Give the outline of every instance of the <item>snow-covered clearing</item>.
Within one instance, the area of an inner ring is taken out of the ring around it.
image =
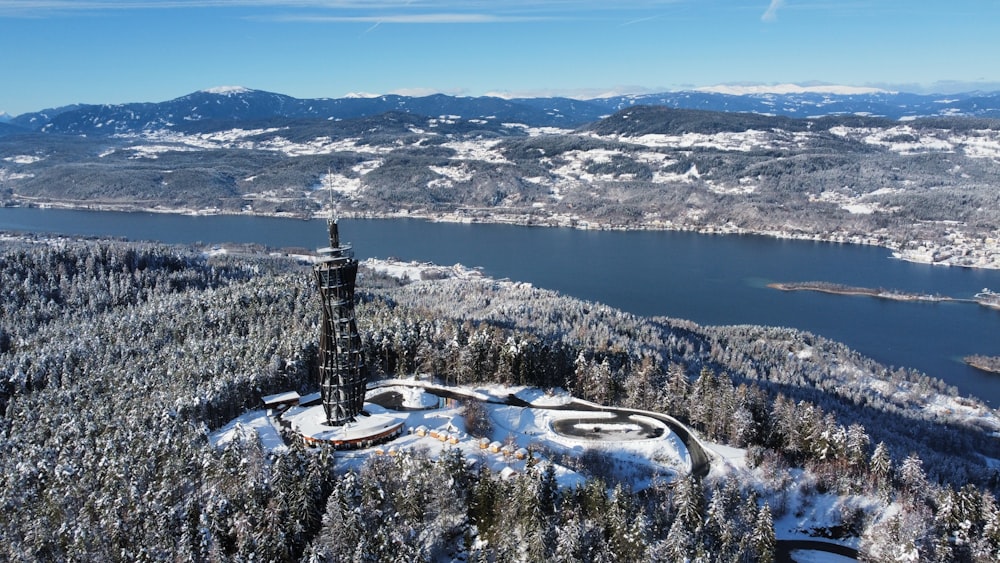
[[[839,126],[833,127],[829,130],[832,134],[884,148],[902,155],[910,155],[937,152],[948,153],[962,151],[967,157],[1000,159],[1000,131],[986,129],[957,132],[945,129],[917,129],[906,123],[889,129]]]
[[[0,181],[25,179],[34,177],[34,174],[28,173],[20,173],[12,172],[4,168],[0,168]]]
[[[465,165],[451,166],[434,166],[432,165],[428,168],[435,173],[454,182],[464,183],[470,181],[473,177],[473,171]]]
[[[571,399],[566,392],[496,386],[450,389],[458,393],[481,401],[493,432],[489,436],[477,437],[469,435],[464,417],[463,398],[455,401],[432,393],[436,385],[414,379],[381,382],[369,391],[365,411],[371,414],[405,421],[403,433],[387,443],[368,448],[337,452],[346,467],[357,467],[370,456],[413,451],[435,458],[448,448],[457,448],[472,463],[483,464],[499,474],[510,475],[524,472],[529,465],[549,460],[554,463],[560,486],[572,487],[585,482],[585,475],[559,461],[578,458],[588,454],[602,458],[620,474],[631,478],[635,490],[647,486],[656,478],[672,478],[689,470],[691,462],[687,449],[678,437],[661,423],[644,416],[630,418],[628,422],[616,421],[610,412],[552,409],[564,405]],[[277,452],[286,448],[277,429],[276,415],[270,416],[259,410],[244,414],[210,436],[210,444],[220,449],[237,436],[246,438],[256,433],[266,450]],[[592,438],[560,434],[553,427],[553,421],[569,418],[590,429],[601,428]],[[293,407],[282,415],[293,426],[302,423],[306,407]],[[657,437],[644,437],[636,430],[649,425],[661,425],[663,432]],[[527,407],[499,404],[512,395],[532,405]],[[404,410],[383,406],[394,396]],[[303,397],[303,405],[315,397]]]
[[[233,420],[223,427],[209,435],[209,442],[213,447],[222,448],[238,437],[245,439],[256,436],[265,450],[273,452],[280,452],[286,450],[287,446],[281,437],[278,429],[274,423],[274,419],[263,410],[257,410],[248,412]]]
[[[451,160],[471,160],[487,162],[497,164],[510,163],[496,148],[503,140],[469,140],[467,141],[452,141],[441,144],[441,146],[454,150],[455,154]]]
[[[2,160],[16,164],[32,164],[44,160],[44,158],[36,155],[16,155],[12,156],[6,157]]]
[[[452,266],[441,266],[430,263],[408,262],[387,259],[387,260],[370,258],[361,263],[366,269],[404,281],[453,278],[464,279],[482,279],[483,275],[479,270],[468,268],[460,264],[456,264]]]
[[[515,128],[522,129],[528,136],[532,137],[554,135],[565,135],[574,133],[571,129],[566,129],[548,126],[548,127],[543,126],[533,127],[519,123],[503,123],[502,126],[508,128]]]
[[[137,140],[136,144],[127,149],[144,156],[156,154],[167,150],[182,151],[230,149],[279,151],[291,157],[299,156],[331,154],[337,152],[353,152],[377,155],[390,152],[398,147],[363,144],[357,138],[336,139],[326,136],[320,136],[308,141],[297,142],[278,135],[271,135],[283,131],[279,127],[266,129],[235,129],[217,132],[197,134],[188,134],[165,130],[151,131],[136,134],[120,135],[119,138]],[[263,137],[256,140],[252,137]]]
[[[815,196],[810,196],[809,201],[814,202],[832,203],[836,205],[852,214],[871,214],[877,211],[883,212],[887,212],[891,211],[877,202],[869,200],[869,198],[876,196],[902,192],[902,190],[881,189],[866,194],[856,195],[850,195],[834,191],[825,191]]]
[[[312,188],[315,190],[329,190],[344,195],[352,195],[357,193],[361,187],[361,180],[360,175],[357,177],[350,177],[342,174],[330,172],[321,176],[320,183]],[[365,169],[360,174],[366,173],[372,169]],[[358,170],[360,165],[353,167]],[[379,163],[382,161],[375,161]]]
[[[709,148],[723,151],[746,152],[757,150],[798,147],[808,139],[808,133],[779,133],[771,131],[749,130],[741,132],[697,133],[684,133],[679,135],[659,134],[647,134],[635,136],[617,135],[605,138],[611,140],[641,145],[652,148],[686,149],[697,148]]]

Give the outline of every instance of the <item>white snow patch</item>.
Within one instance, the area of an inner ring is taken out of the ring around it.
[[[882,147],[902,155],[910,155],[937,152],[949,153],[961,150],[969,157],[1000,159],[1000,131],[990,130],[971,130],[958,133],[945,129],[916,129],[909,125],[900,125],[889,129],[836,126],[829,130],[832,134]]]
[[[170,152],[194,152],[200,149],[185,146],[169,145],[136,145],[126,149],[135,153],[128,158],[133,159],[143,158],[154,159],[158,159],[160,154]]]
[[[315,190],[328,190],[345,195],[352,195],[359,191],[361,186],[361,178],[349,177],[339,173],[332,173],[323,174],[319,185],[315,186]]]
[[[471,180],[473,176],[472,171],[465,164],[461,164],[458,166],[429,166],[430,170],[454,182],[467,182]]]
[[[364,161],[352,167],[351,170],[361,176],[363,176],[378,168],[384,163],[384,159],[373,159]]]
[[[878,211],[883,212],[889,212],[893,210],[884,207],[877,202],[867,201],[870,197],[898,193],[903,190],[892,188],[881,188],[866,194],[856,195],[834,191],[825,191],[816,196],[810,196],[809,200],[812,202],[822,202],[835,204],[852,214],[871,214]]]
[[[252,90],[248,88],[240,86],[218,86],[203,90],[202,92],[207,93],[221,95],[232,95],[252,92]]]
[[[369,270],[381,273],[397,279],[407,281],[430,280],[437,280],[450,278],[467,279],[484,279],[483,275],[479,270],[468,268],[460,264],[452,266],[441,266],[431,263],[423,263],[414,261],[406,262],[395,260],[383,260],[371,258],[362,262],[363,266]]]
[[[648,147],[655,147],[676,149],[699,148],[711,148],[724,151],[747,152],[757,150],[789,147],[791,142],[798,139],[793,136],[777,135],[772,132],[755,130],[751,129],[743,132],[723,132],[711,134],[699,133],[685,133],[678,135],[656,134],[648,134],[637,136],[611,136],[614,140],[639,144]]]
[[[545,390],[534,388],[525,388],[515,392],[514,395],[518,398],[527,402],[535,406],[554,406],[567,404],[572,400],[572,396],[566,391],[560,388]]]
[[[737,185],[725,185],[727,184],[717,185],[708,181],[706,184],[707,189],[714,193],[729,195],[746,195],[754,193],[757,190],[758,186],[752,183],[752,179],[744,177],[739,179]]]
[[[738,448],[710,442],[700,442],[704,447],[712,452],[729,467],[733,467],[741,469],[746,469],[746,449]]]
[[[544,136],[549,135],[564,135],[572,133],[573,130],[554,127],[527,127],[526,131],[530,137]]]
[[[669,172],[655,171],[651,182],[658,183],[676,183],[680,182],[687,183],[693,182],[699,179],[701,175],[696,165],[692,164],[688,171],[682,174]]]
[[[322,136],[306,142],[294,142],[280,136],[276,136],[261,140],[252,140],[248,138],[280,132],[282,128],[270,128],[266,129],[234,129],[225,131],[199,134],[187,134],[163,130],[121,135],[116,137],[128,139],[133,138],[163,144],[168,144],[204,150],[226,149],[263,150],[282,152],[290,156],[322,155],[337,152],[353,152],[371,154],[383,154],[391,151],[395,148],[363,144],[359,144],[359,139],[352,138],[335,140],[327,136]],[[183,150],[177,147],[172,150]]]
[[[32,178],[36,175],[29,173],[16,173],[0,167],[0,181],[12,180],[16,180]]]
[[[964,137],[960,139],[961,144],[966,155],[971,158],[983,158],[1000,159],[1000,134],[994,130],[980,135],[973,135]]]
[[[471,141],[454,141],[443,143],[444,147],[454,150],[456,153],[451,160],[476,160],[499,164],[506,163],[510,163],[495,147],[501,143],[501,140],[473,140]]]
[[[16,164],[23,164],[21,165],[32,164],[44,160],[44,158],[36,155],[17,155],[13,156],[7,157],[2,160]]]
[[[840,207],[852,214],[861,214],[866,215],[874,213],[876,209],[875,206],[868,204],[845,204]]]
[[[611,173],[591,173],[587,169],[590,165],[610,162],[614,156],[625,154],[620,151],[603,149],[582,150],[567,151],[561,155],[563,164],[551,170],[553,174],[571,182],[580,182],[586,184],[599,181],[613,181],[618,179],[618,175]],[[553,161],[546,158],[541,162],[552,165]]]
[[[241,434],[247,436],[256,434],[265,450],[276,452],[285,451],[287,447],[281,437],[278,429],[273,423],[273,419],[267,415],[266,411],[260,410],[254,410],[246,413],[238,417],[220,429],[209,435],[209,444],[217,448],[223,448],[237,436]]]
[[[981,404],[958,397],[952,397],[940,394],[934,394],[923,407],[925,411],[950,418],[958,417],[970,424],[996,432],[1000,432],[1000,420],[996,412]]]

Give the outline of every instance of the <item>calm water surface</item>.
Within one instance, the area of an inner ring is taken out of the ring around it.
[[[963,303],[909,303],[807,292],[782,292],[765,287],[770,282],[823,281],[868,287],[879,287],[968,298],[985,287],[1000,291],[1000,272],[913,264],[892,259],[888,251],[879,248],[784,240],[753,236],[717,236],[667,232],[611,232],[498,225],[467,225],[408,220],[346,220],[341,221],[342,240],[353,242],[358,258],[385,257],[482,267],[488,275],[519,280],[584,299],[603,302],[632,313],[690,319],[701,324],[757,324],[795,327],[840,341],[886,365],[913,367],[996,405],[1000,404],[1000,376],[981,373],[960,362],[966,354],[1000,355],[1000,311]],[[315,248],[326,245],[324,221],[234,216],[190,216],[13,208],[0,210],[0,230],[122,237],[176,243],[256,242],[271,246]]]

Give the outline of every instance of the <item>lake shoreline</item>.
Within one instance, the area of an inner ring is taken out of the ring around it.
[[[514,279],[581,298],[603,302],[635,314],[689,319],[702,325],[748,325],[793,327],[839,341],[887,365],[904,366],[944,379],[964,392],[1000,403],[1000,380],[954,360],[972,352],[997,355],[995,335],[1000,316],[957,305],[886,307],[871,299],[810,299],[815,306],[801,311],[801,297],[766,289],[767,281],[840,280],[839,272],[859,272],[850,280],[860,286],[897,288],[965,297],[984,287],[1000,288],[1000,271],[918,267],[899,260],[886,260],[888,253],[878,247],[779,240],[764,236],[704,237],[697,234],[638,231],[623,232],[571,229],[530,229],[473,222],[431,221],[421,218],[411,221],[388,218],[343,220],[342,232],[355,242],[359,258],[384,257],[474,266],[499,279]],[[110,236],[124,240],[207,245],[209,252],[230,250],[229,243],[257,243],[275,251],[306,255],[322,243],[324,217],[267,217],[251,214],[201,213],[129,213],[35,208],[9,208],[3,213],[5,230],[30,234],[61,233],[70,237]],[[934,326],[956,327],[943,335]],[[927,282],[911,286],[914,274]],[[626,279],[631,290],[619,290]],[[595,260],[610,267],[594,268]]]
[[[604,231],[661,231],[688,232],[711,235],[742,235],[761,236],[784,240],[794,240],[879,247],[890,251],[892,258],[914,263],[976,269],[1000,270],[1000,249],[974,249],[974,253],[989,256],[974,264],[958,262],[956,256],[945,252],[944,247],[928,247],[927,243],[915,249],[903,249],[900,245],[884,236],[875,235],[864,237],[830,233],[824,235],[760,229],[747,229],[730,225],[709,225],[697,227],[659,220],[632,224],[604,223],[576,216],[553,215],[541,217],[527,213],[504,214],[478,209],[435,213],[418,211],[377,212],[338,211],[338,217],[348,219],[412,219],[443,223],[512,225],[530,227],[556,227]],[[132,204],[83,203],[24,201],[23,204],[9,206],[59,209],[143,213],[174,214],[192,216],[207,216],[224,215],[287,218],[307,220],[327,218],[326,212],[307,215],[292,212],[262,213],[251,211],[229,211],[216,208],[177,208],[157,206],[145,207]]]

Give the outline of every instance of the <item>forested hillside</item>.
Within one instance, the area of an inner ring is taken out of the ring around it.
[[[0,256],[0,278],[6,291],[0,321],[0,557],[9,560],[128,560],[490,561],[671,560],[699,557],[706,561],[771,560],[776,546],[772,521],[790,509],[796,496],[831,494],[845,499],[841,525],[875,561],[915,553],[925,560],[991,561],[1000,546],[996,472],[981,457],[998,458],[993,412],[971,401],[952,398],[941,384],[918,374],[891,372],[835,343],[791,330],[750,327],[705,328],[678,319],[646,319],[510,282],[457,280],[402,281],[363,271],[357,312],[376,377],[421,372],[451,384],[496,383],[566,388],[594,401],[668,412],[689,423],[708,439],[747,448],[748,471],[657,485],[638,493],[594,458],[581,465],[593,478],[576,490],[557,490],[545,464],[513,480],[468,468],[461,458],[426,459],[418,453],[371,459],[362,470],[343,472],[333,451],[292,447],[286,452],[266,452],[250,433],[218,452],[208,445],[207,433],[258,404],[260,395],[290,389],[312,392],[319,308],[308,268],[292,260],[261,255],[207,254],[198,249],[117,242],[7,238]],[[951,413],[923,407],[949,400]],[[880,395],[885,383],[905,392]]]

